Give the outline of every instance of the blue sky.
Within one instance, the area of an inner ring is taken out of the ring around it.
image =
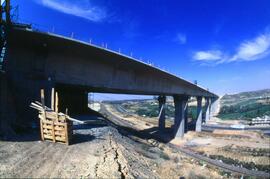
[[[191,81],[197,80],[198,84],[218,94],[231,93],[261,89],[270,88],[270,0],[163,0],[138,0],[134,1],[120,0],[12,0],[12,6],[19,5],[19,14],[18,21],[32,24],[41,30],[69,36],[73,33],[74,38],[93,43],[97,45],[107,44],[108,48],[129,55],[129,54],[145,62],[149,62],[176,75]]]

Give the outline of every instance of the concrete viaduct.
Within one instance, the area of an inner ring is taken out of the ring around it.
[[[35,31],[31,29],[19,26],[15,26],[10,29],[7,38],[7,49],[3,66],[8,83],[11,87],[12,96],[16,107],[16,111],[18,120],[23,120],[36,117],[36,113],[28,107],[32,101],[39,101],[41,88],[45,89],[46,95],[46,104],[50,104],[50,89],[54,87],[59,94],[59,110],[64,111],[67,107],[72,115],[87,111],[88,96],[88,92],[95,92],[127,94],[158,95],[158,99],[160,108],[159,121],[159,127],[162,131],[165,127],[165,110],[166,96],[173,96],[175,107],[175,116],[173,129],[175,137],[182,137],[184,134],[187,116],[187,102],[190,97],[197,97],[197,117],[196,130],[201,132],[202,116],[205,116],[208,121],[212,102],[216,100],[218,96],[211,92],[185,80],[169,73],[121,54],[83,42],[57,35]],[[202,97],[207,101],[202,107]]]

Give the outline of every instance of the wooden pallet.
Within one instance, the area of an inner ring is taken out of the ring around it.
[[[67,115],[67,109],[65,114],[58,112],[58,94],[54,92],[53,88],[52,91],[51,97],[52,95],[51,104],[51,108],[45,106],[44,94],[44,90],[42,88],[41,91],[41,103],[36,101],[37,102],[32,102],[30,106],[31,107],[38,110],[39,112],[40,127],[41,141],[48,140],[53,142],[57,142],[64,143],[68,145],[69,145],[71,141],[73,133],[72,127],[73,125],[73,121],[80,122],[82,122],[75,119],[71,118]]]
[[[54,142],[64,143],[68,145],[70,144],[72,137],[73,132],[72,127],[72,121],[70,121],[64,116],[63,115],[59,116],[56,112],[52,111],[45,111],[45,115],[43,111],[39,114],[40,124],[41,140],[46,140]],[[48,116],[56,116],[55,118]]]

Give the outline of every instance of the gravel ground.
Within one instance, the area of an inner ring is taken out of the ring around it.
[[[65,178],[79,178],[77,177],[99,178],[178,178],[182,176],[186,177],[203,176],[207,178],[220,178],[218,170],[195,164],[193,160],[179,153],[174,151],[164,144],[160,143],[155,143],[155,141],[150,139],[146,140],[134,137],[132,138],[118,132],[118,130],[110,126],[102,125],[104,126],[83,125],[85,126],[75,126],[73,144],[69,146],[62,144],[45,141],[43,142],[38,140],[39,133],[26,134],[9,141],[0,140],[0,178],[12,178],[16,177],[25,178]]]

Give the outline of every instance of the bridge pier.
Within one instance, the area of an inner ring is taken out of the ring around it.
[[[210,111],[210,119],[218,114],[219,111],[217,110],[219,110],[218,105],[219,105],[219,101],[218,98],[211,98],[211,104],[210,108],[211,106]]]
[[[166,106],[165,108],[166,103],[165,105],[166,101],[166,96],[160,96],[158,97],[159,107],[159,117],[158,115],[159,121],[159,129],[160,131],[164,131],[165,127],[165,119],[166,121],[165,116],[165,110]]]
[[[210,98],[205,98],[206,102],[205,103],[205,112],[204,117],[205,115],[204,123],[208,122],[210,119],[210,114],[211,100]]]
[[[197,132],[201,132],[202,118],[202,97],[200,96],[198,97],[197,98],[197,113],[196,126],[195,131]]]
[[[185,129],[184,133],[187,133],[189,128],[188,121],[188,103],[186,104],[185,117]]]
[[[174,96],[175,113],[174,126],[174,136],[177,137],[181,137],[181,139],[184,135],[185,129],[185,124],[186,114],[187,108],[188,96]]]

